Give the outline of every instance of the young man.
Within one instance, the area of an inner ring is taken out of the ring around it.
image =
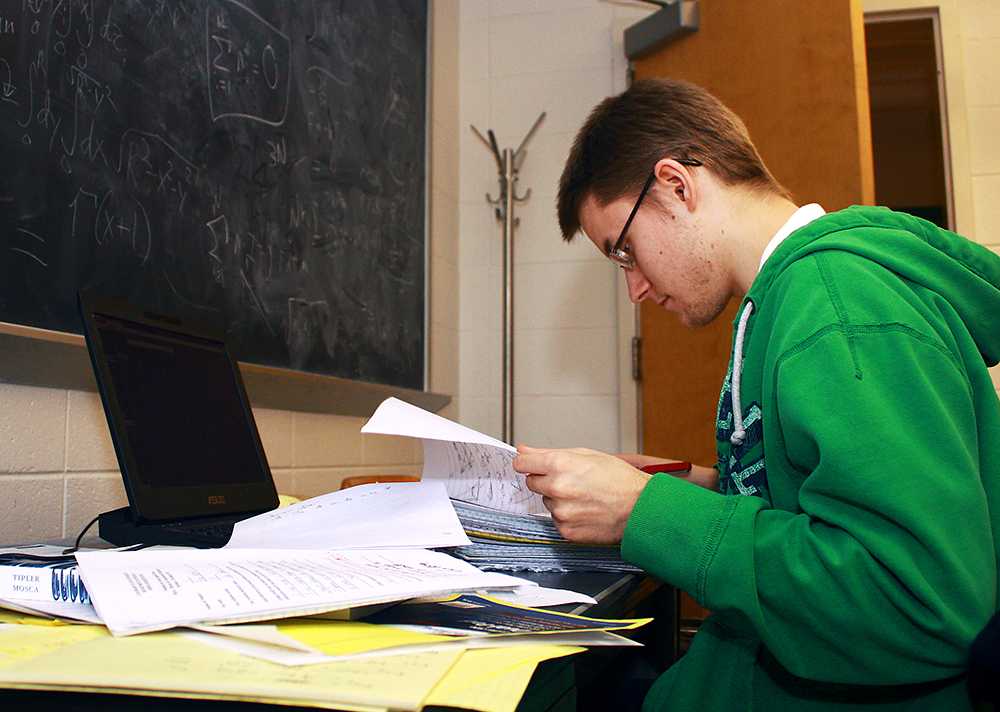
[[[567,241],[580,229],[623,270],[633,302],[650,298],[694,327],[713,321],[732,297],[741,298],[730,365],[719,399],[717,467],[695,467],[689,476],[648,475],[634,467],[663,459],[522,447],[514,465],[545,501],[564,537],[581,542],[621,543],[623,557],[682,589],[712,611],[686,655],[657,681],[645,701],[646,710],[786,710],[853,709],[960,710],[969,707],[963,676],[970,643],[997,608],[1000,489],[1000,405],[987,368],[1000,358],[1000,258],[982,247],[920,219],[880,208],[854,207],[826,215],[818,204],[797,208],[764,165],[739,118],[703,89],[677,81],[649,80],[599,104],[576,138],[561,180],[557,208]]]

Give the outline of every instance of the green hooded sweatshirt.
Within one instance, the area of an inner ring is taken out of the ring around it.
[[[659,578],[686,591],[714,613],[705,621],[685,656],[658,679],[645,701],[645,710],[796,710],[860,709],[957,711],[969,708],[963,675],[971,642],[997,608],[1000,537],[1000,405],[987,368],[1000,358],[1000,256],[928,222],[882,208],[854,207],[821,217],[787,237],[761,269],[744,300],[735,327],[733,355],[721,395],[718,416],[719,493],[664,474],[654,476],[643,491],[626,526],[622,556]]]

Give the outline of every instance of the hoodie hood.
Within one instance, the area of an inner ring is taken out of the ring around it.
[[[788,237],[763,266],[746,297],[749,302],[757,302],[784,269],[806,255],[823,250],[836,250],[854,253],[879,264],[903,278],[939,295],[952,305],[968,329],[987,365],[995,366],[1000,358],[1000,257],[986,248],[940,228],[925,220],[879,207],[854,206],[817,219]]]
[[[897,275],[938,295],[951,304],[967,328],[987,366],[995,366],[1000,358],[1000,257],[986,248],[922,219],[881,207],[854,206],[818,218],[786,238],[764,264],[745,298],[736,321],[733,355],[732,388],[734,428],[729,440],[734,447],[742,445],[746,436],[740,390],[747,325],[754,310],[778,276],[793,263],[810,254],[822,251],[840,251],[853,253],[879,264]]]

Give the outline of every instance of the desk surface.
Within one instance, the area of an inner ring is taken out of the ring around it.
[[[637,636],[645,644],[646,648],[615,648],[591,649],[585,654],[545,662],[539,666],[518,708],[519,712],[560,712],[579,709],[607,709],[604,700],[608,693],[604,680],[611,678],[621,678],[622,670],[634,668],[639,659],[644,666],[662,669],[674,658],[675,622],[674,596],[671,589],[648,577],[639,575],[595,572],[545,573],[519,572],[518,576],[548,587],[574,590],[595,597],[597,604],[572,604],[554,608],[561,611],[607,618],[654,616],[653,624],[637,631]],[[222,712],[227,710],[253,712],[291,712],[313,708],[255,703],[211,701],[129,695],[8,690],[0,689],[0,709],[58,709],[62,712],[96,712],[111,709],[129,712]],[[94,546],[97,542],[89,541],[84,544]]]

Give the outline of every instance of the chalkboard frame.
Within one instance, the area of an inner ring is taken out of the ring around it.
[[[451,402],[452,396],[421,390],[357,381],[336,377],[240,362],[239,366],[253,407],[347,416],[368,417],[386,397],[393,396],[436,413]],[[97,386],[83,336],[66,332],[52,331],[0,321],[0,351],[3,355],[3,367],[0,371],[0,384],[5,384],[97,392]]]
[[[452,395],[428,391],[431,368],[431,250],[432,152],[433,43],[434,37],[433,0],[429,0],[426,28],[425,61],[424,184],[423,327],[423,388],[418,390],[401,386],[374,383],[328,375],[243,362],[239,364],[253,407],[348,416],[368,417],[383,399],[393,396],[434,412],[440,411],[452,401]],[[4,356],[0,374],[0,384],[98,392],[83,335],[0,321],[0,351]]]

